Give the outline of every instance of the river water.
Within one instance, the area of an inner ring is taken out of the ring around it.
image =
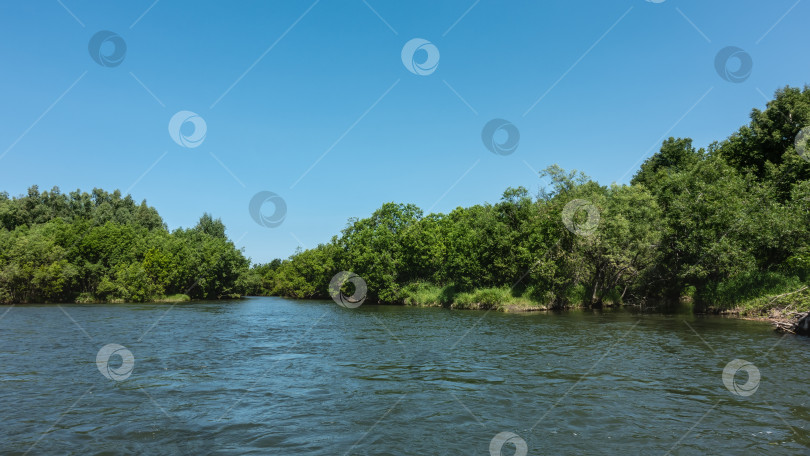
[[[719,454],[810,454],[810,397],[807,393],[810,361],[810,339],[776,334],[767,323],[711,317],[653,314],[629,311],[510,314],[490,312],[365,305],[356,309],[341,308],[330,301],[295,301],[276,298],[250,298],[245,300],[178,304],[50,305],[0,306],[0,454],[123,454],[452,455]]]

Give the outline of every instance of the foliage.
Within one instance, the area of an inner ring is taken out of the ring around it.
[[[109,193],[96,188],[90,194],[77,191],[65,195],[57,188],[42,192],[34,185],[25,196],[15,197],[0,193],[0,303],[48,302],[150,301],[163,299],[166,294],[184,294],[194,298],[215,298],[243,294],[249,283],[249,262],[225,236],[225,228],[221,221],[205,213],[195,228],[176,230],[170,233],[155,209],[144,203],[136,204],[130,196],[122,197],[120,191]]]

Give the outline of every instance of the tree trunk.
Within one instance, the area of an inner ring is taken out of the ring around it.
[[[603,273],[602,269],[598,267],[596,274],[594,278],[591,295],[591,306],[596,307],[601,307],[601,298],[599,295],[600,288],[599,286]]]

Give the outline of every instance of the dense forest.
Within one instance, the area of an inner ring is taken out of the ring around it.
[[[425,214],[415,205],[386,203],[367,218],[350,220],[345,229],[328,243],[295,253],[290,258],[252,267],[261,278],[258,293],[303,298],[326,298],[330,280],[339,270],[353,271],[368,283],[368,299],[374,302],[470,308],[553,308],[638,303],[691,302],[697,310],[755,307],[757,311],[780,304],[808,308],[810,296],[804,287],[810,270],[810,168],[804,148],[810,123],[810,87],[779,89],[764,111],[752,110],[750,123],[728,137],[701,150],[693,147],[691,139],[670,138],[640,167],[629,185],[604,186],[575,171],[567,172],[553,165],[540,174],[550,184],[534,196],[523,187],[507,189],[499,202],[455,209],[448,214]]]
[[[810,166],[804,147],[810,131],[810,89],[785,88],[778,91],[765,110],[752,110],[750,124],[704,150],[694,148],[690,139],[669,138],[639,169],[628,185],[600,185],[581,173],[550,166],[540,174],[546,185],[536,196],[523,187],[507,189],[498,203],[458,208],[447,214],[427,214],[412,204],[385,203],[368,218],[350,219],[344,230],[327,243],[266,264],[254,265],[227,239],[223,223],[205,213],[194,228],[169,231],[155,209],[126,196],[95,189],[91,193],[30,190],[17,198],[0,192],[0,303],[55,302],[146,301],[223,298],[254,294],[307,298],[328,298],[330,280],[339,271],[352,271],[366,280],[370,302],[469,308],[523,309],[646,303],[692,302],[698,310],[748,307],[760,313],[777,306],[810,309],[810,294],[806,287],[810,270]]]
[[[58,188],[41,193],[35,185],[29,189],[27,195],[11,198],[5,193],[0,193],[0,303],[55,302],[72,302],[182,300],[193,298],[207,299],[240,296],[248,289],[249,261],[226,237],[224,224],[206,213],[195,227],[169,232],[156,210],[145,203],[137,204],[129,196],[123,197],[119,191],[109,193],[96,188],[90,194],[78,191],[63,195]]]

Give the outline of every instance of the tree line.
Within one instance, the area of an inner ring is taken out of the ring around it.
[[[90,193],[75,191],[65,195],[58,188],[41,192],[33,185],[25,196],[11,197],[6,193],[0,193],[0,303],[55,302],[138,302],[168,299],[210,299],[240,296],[255,286],[247,283],[251,276],[249,260],[226,237],[224,223],[205,213],[194,228],[169,231],[156,210],[142,202],[137,205],[130,196],[123,197],[118,190],[111,193],[96,188]]]
[[[536,195],[521,187],[507,189],[499,202],[456,209],[447,214],[426,214],[413,204],[385,203],[368,218],[350,219],[345,228],[329,242],[252,268],[254,293],[302,298],[327,298],[330,279],[341,270],[351,271],[366,279],[371,302],[485,308],[511,305],[527,307],[597,306],[630,302],[674,302],[685,299],[702,308],[728,308],[746,301],[799,288],[807,281],[810,267],[810,165],[805,159],[801,131],[810,125],[810,88],[782,88],[764,111],[753,109],[750,122],[726,139],[697,150],[688,138],[668,138],[659,150],[643,163],[628,185],[601,185],[580,173],[551,166],[541,173],[551,184]]]
[[[810,131],[810,87],[780,89],[764,111],[752,110],[750,122],[726,139],[697,150],[689,138],[670,138],[641,166],[628,185],[602,185],[579,172],[550,166],[540,174],[550,184],[534,195],[522,187],[506,189],[499,202],[457,208],[446,214],[426,214],[413,204],[385,203],[369,217],[350,219],[343,230],[326,243],[265,264],[253,265],[226,236],[224,223],[205,213],[193,228],[169,231],[156,210],[116,191],[41,191],[35,186],[16,198],[0,192],[0,303],[53,302],[148,301],[175,299],[221,299],[249,294],[328,299],[330,281],[339,271],[352,271],[366,280],[370,302],[474,308],[542,308],[688,300],[703,308],[725,308],[802,288],[810,273],[810,165],[805,147]],[[796,295],[810,309],[810,293]]]

